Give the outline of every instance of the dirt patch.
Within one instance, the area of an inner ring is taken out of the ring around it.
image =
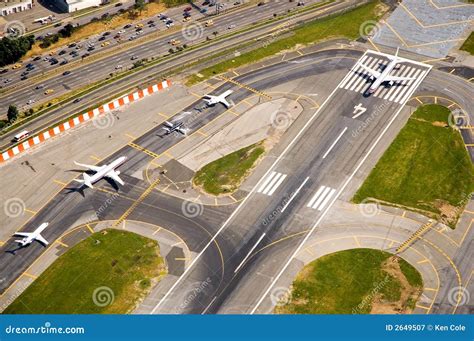
[[[382,265],[382,271],[386,272],[388,276],[391,276],[400,282],[401,288],[400,290],[401,294],[399,300],[394,302],[390,302],[384,299],[382,294],[375,295],[372,304],[371,314],[408,314],[412,312],[413,307],[409,306],[409,302],[416,302],[421,294],[423,289],[411,286],[400,268],[399,262],[399,258],[395,256],[392,256],[385,261]]]
[[[444,201],[440,200],[439,200],[435,202],[435,206],[440,212],[440,222],[450,226],[456,222],[458,218],[461,213],[463,208],[454,206]]]

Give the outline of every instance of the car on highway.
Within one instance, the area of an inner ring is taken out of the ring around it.
[[[28,79],[28,76],[24,75],[26,76],[22,76],[20,79],[20,80],[24,80]]]
[[[68,64],[68,61],[66,60],[62,60],[64,61],[61,61],[59,65],[62,65],[60,66]]]
[[[192,8],[190,5],[188,8],[187,6],[184,10],[184,12],[188,12],[192,10]]]
[[[63,76],[67,76],[67,75],[71,74],[71,71],[67,70],[68,71],[63,72]]]
[[[4,80],[4,83],[7,84],[11,82],[13,80],[10,78],[8,78]]]
[[[144,26],[144,24],[140,23],[138,24],[136,24],[135,27],[137,29],[145,27]]]
[[[105,36],[101,36],[98,40],[99,41],[103,41],[107,38]]]
[[[185,17],[184,17],[182,21],[185,22],[190,21],[191,20],[191,16],[187,16]]]
[[[110,43],[109,41],[108,41],[106,41],[102,43],[101,46],[101,47],[105,47],[111,44]]]
[[[119,29],[118,34],[122,34],[125,33],[125,30],[123,29],[121,30],[120,31]]]
[[[207,13],[207,9],[206,8],[202,8],[201,10],[200,8],[200,13],[204,13],[202,14]]]
[[[107,36],[111,34],[111,32],[109,31],[107,31],[103,33],[103,36]]]
[[[211,1],[206,0],[200,5],[204,6],[208,5],[210,2]]]
[[[18,142],[28,137],[29,136],[29,132],[25,130],[26,131],[23,131],[15,135],[12,141],[13,142]]]
[[[115,69],[121,69],[123,66],[119,64],[117,65],[116,65]]]
[[[90,56],[90,54],[88,53],[84,53],[86,54],[82,55],[82,58],[85,58]]]
[[[58,55],[62,55],[66,53],[66,51],[65,50],[61,50],[58,54]]]
[[[119,3],[115,4],[115,7],[119,7],[123,5],[120,1]]]
[[[35,99],[31,99],[29,100],[28,100],[26,104],[29,105],[33,104],[35,101]]]
[[[52,94],[54,91],[53,89],[48,89],[43,93],[46,95]]]
[[[146,23],[148,24],[152,24],[155,22],[152,20],[150,20]]]
[[[70,48],[72,48],[77,46],[77,44],[76,43],[72,43],[67,46]]]
[[[37,61],[41,60],[41,57],[39,56],[37,56],[33,58],[33,61]]]
[[[53,58],[51,58],[50,61],[50,65],[54,65],[59,63],[59,61],[57,59]]]
[[[138,59],[138,56],[135,55],[133,56],[129,59],[134,60]]]
[[[0,74],[3,74],[8,72],[8,69],[2,69],[0,72]]]
[[[78,98],[74,99],[73,103],[78,103],[83,99],[81,98]]]
[[[229,30],[234,28],[237,26],[233,24],[229,25],[228,28]]]
[[[133,26],[130,24],[126,24],[124,27],[124,29],[128,29],[129,28]]]
[[[44,88],[44,85],[40,84],[41,85],[38,85],[34,88],[37,90]]]
[[[17,69],[22,67],[22,64],[21,63],[17,63],[11,68],[13,69]]]
[[[21,76],[25,76],[29,74],[26,70],[25,72],[21,73]]]
[[[95,47],[93,46],[89,46],[87,50],[88,51],[90,52],[91,51],[95,50]]]

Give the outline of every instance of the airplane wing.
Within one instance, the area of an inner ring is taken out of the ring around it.
[[[373,77],[378,78],[380,77],[381,73],[366,66],[362,64],[359,65],[366,71],[370,73]]]
[[[177,128],[176,130],[180,133],[184,135],[188,134],[187,133],[186,130],[185,130],[182,128]]]
[[[173,127],[173,124],[167,121],[164,121],[164,125],[170,128]]]
[[[31,235],[33,233],[28,233],[24,232],[26,233],[21,232],[17,232],[13,234],[15,235],[13,236],[16,236],[27,237]]]
[[[391,82],[389,81],[395,82],[399,81],[412,80],[416,79],[418,77],[403,77],[391,76],[387,76],[385,79],[385,81]]]
[[[108,172],[105,176],[110,178],[116,182],[122,185],[122,186],[126,184],[123,181],[116,172],[112,170],[113,171]]]
[[[100,171],[104,166],[98,166],[83,164],[79,163],[75,161],[74,162],[75,164],[79,166],[87,168],[96,172]]]
[[[36,240],[45,245],[47,245],[50,243],[40,235],[39,235],[35,237],[35,241]]]
[[[229,108],[230,107],[230,103],[225,99],[221,99],[220,102],[225,106],[227,107],[225,108]]]

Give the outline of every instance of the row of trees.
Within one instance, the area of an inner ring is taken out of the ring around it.
[[[40,45],[41,48],[46,48],[55,43],[58,42],[59,38],[63,38],[70,37],[72,34],[77,28],[75,27],[71,24],[66,24],[57,34],[53,34],[49,36],[44,37]]]
[[[10,64],[15,63],[30,50],[35,41],[34,36],[31,35],[27,36],[22,36],[17,38],[13,38],[5,37],[0,40],[0,67]]]

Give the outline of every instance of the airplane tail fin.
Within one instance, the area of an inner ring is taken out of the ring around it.
[[[93,188],[92,184],[90,180],[90,176],[86,173],[83,173],[83,178],[85,179],[72,179],[77,182],[85,185],[90,188]]]

